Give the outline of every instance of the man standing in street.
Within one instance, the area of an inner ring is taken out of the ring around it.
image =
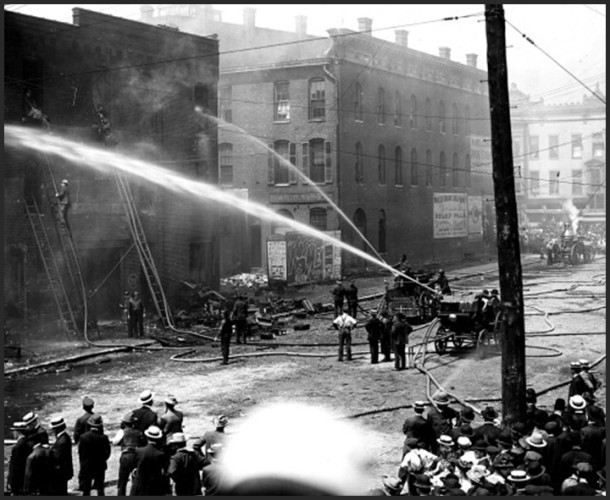
[[[29,432],[27,426],[24,422],[15,422],[10,429],[20,434],[17,441],[11,450],[7,480],[6,485],[13,496],[20,496],[24,494],[24,482],[26,463],[28,457],[33,449],[33,445],[27,438]]]
[[[220,336],[222,357],[223,359],[222,364],[227,366],[229,359],[230,349],[230,345],[233,328],[233,322],[231,319],[231,313],[227,308],[223,313],[223,319],[220,328]]]
[[[380,342],[381,346],[381,352],[384,356],[382,362],[391,362],[391,339],[392,319],[387,311],[383,311],[380,316],[380,320],[383,326]]]
[[[228,416],[221,415],[214,418],[215,431],[206,431],[201,439],[203,454],[205,458],[205,464],[211,463],[209,451],[216,443],[224,443],[226,438],[225,429],[229,422]]]
[[[93,410],[94,402],[90,397],[86,396],[82,400],[82,407],[85,413],[79,417],[76,421],[74,426],[73,437],[73,441],[75,445],[77,445],[81,436],[89,430],[88,421],[94,414]]]
[[[164,399],[165,407],[165,413],[160,418],[160,426],[167,441],[170,441],[171,435],[177,432],[183,432],[183,413],[174,407],[179,403],[174,395],[169,395]]]
[[[159,427],[153,425],[146,429],[144,433],[148,441],[147,445],[136,449],[136,470],[131,491],[131,496],[164,496],[169,493],[169,485],[167,473],[168,469],[168,458],[163,449],[163,434]]]
[[[49,444],[49,437],[47,432],[41,425],[38,420],[38,415],[33,412],[29,412],[23,417],[23,421],[26,425],[28,429],[28,439],[33,447],[36,443],[44,444]]]
[[[129,292],[125,290],[123,297],[123,303],[119,304],[119,306],[123,312],[123,319],[128,333],[128,337],[134,337],[134,331],[133,333],[129,313],[129,303],[131,296]]]
[[[104,492],[105,472],[107,468],[107,461],[111,454],[111,450],[109,438],[104,434],[102,416],[95,414],[88,421],[90,430],[84,433],[79,440],[78,449],[81,467],[80,475],[83,485],[82,496],[90,496],[92,488],[97,490],[98,496],[104,496]]]
[[[412,438],[417,440],[426,450],[430,451],[436,442],[437,437],[432,426],[429,421],[424,418],[423,414],[425,410],[425,401],[416,401],[414,404],[414,414],[406,418],[403,424],[402,431],[405,436],[405,442],[403,446],[403,458],[408,450],[407,441]]]
[[[351,280],[349,287],[345,291],[345,297],[347,301],[348,310],[348,314],[355,319],[357,318],[358,300],[358,289],[355,284],[355,280]]]
[[[460,414],[457,410],[449,406],[449,397],[447,393],[443,391],[438,391],[432,398],[436,406],[431,408],[428,412],[427,419],[431,424],[437,436],[446,435],[450,436]],[[431,451],[436,454],[436,443]]]
[[[201,496],[202,490],[202,486],[200,474],[200,470],[203,466],[203,462],[193,450],[189,450],[186,445],[186,438],[183,433],[179,432],[173,434],[168,444],[172,449],[173,453],[170,458],[168,471],[168,475],[174,483],[175,496]]]
[[[134,291],[132,296],[128,302],[128,314],[129,316],[131,335],[142,338],[144,335],[143,321],[144,311],[143,302],[138,291]]]
[[[37,441],[26,461],[24,481],[24,495],[31,496],[45,496],[53,494],[52,486],[53,480],[53,466],[50,448],[48,444],[43,444]]]
[[[344,288],[341,280],[336,280],[336,286],[330,291],[333,296],[334,312],[335,318],[339,317],[343,312],[343,307],[346,290]]]
[[[343,361],[344,349],[345,346],[346,356],[348,361],[352,361],[351,343],[352,341],[351,332],[353,328],[357,323],[355,319],[343,311],[333,322],[333,325],[339,330],[339,352],[338,361]]]
[[[236,343],[241,344],[243,338],[243,343],[247,344],[247,330],[248,304],[242,294],[239,294],[234,304],[232,314],[236,329]]]
[[[140,394],[139,399],[141,406],[133,412],[134,423],[134,427],[144,433],[151,426],[159,426],[159,417],[152,407],[154,400],[153,393],[149,390],[145,390]]]
[[[402,370],[406,369],[406,346],[408,343],[408,336],[413,330],[410,324],[406,322],[404,315],[400,312],[395,314],[391,332],[391,336],[395,359],[395,370]]]
[[[379,342],[381,338],[383,332],[384,326],[375,313],[373,313],[370,318],[365,325],[365,328],[367,332],[367,338],[369,345],[371,356],[371,364],[377,364],[379,356]]]
[[[53,494],[60,496],[68,496],[68,482],[73,476],[72,440],[67,432],[67,426],[62,416],[51,420],[51,427],[56,437],[55,441],[51,447],[51,454],[53,462]]]
[[[117,490],[117,496],[126,496],[127,484],[131,473],[136,467],[136,449],[146,444],[145,438],[141,432],[134,428],[134,423],[133,414],[130,412],[124,416],[121,424],[121,428],[113,439],[112,444],[121,446],[121,454],[119,460],[119,468]]]

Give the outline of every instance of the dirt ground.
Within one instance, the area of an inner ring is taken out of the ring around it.
[[[353,337],[355,354],[354,361],[339,363],[336,358],[337,332],[330,328],[332,314],[296,321],[310,323],[310,330],[296,331],[289,325],[286,335],[266,342],[254,340],[250,345],[231,345],[231,354],[258,353],[262,356],[232,359],[227,367],[218,362],[171,360],[173,355],[183,351],[142,351],[109,355],[106,362],[59,373],[5,380],[5,407],[19,405],[23,414],[35,409],[46,427],[53,416],[60,414],[71,424],[81,414],[80,401],[85,394],[95,399],[95,410],[104,417],[106,433],[113,437],[125,412],[138,408],[138,396],[143,389],[151,389],[158,397],[154,409],[162,413],[162,399],[168,392],[175,395],[185,416],[185,432],[191,440],[213,428],[212,418],[224,412],[230,419],[227,433],[237,433],[248,412],[261,403],[288,400],[326,407],[342,417],[357,416],[349,420],[362,428],[362,444],[371,456],[370,487],[380,486],[380,475],[396,473],[403,443],[402,424],[410,409],[392,409],[427,397],[427,377],[416,369],[395,372],[392,363],[371,364],[364,328],[357,328]],[[538,335],[527,339],[527,384],[539,391],[570,378],[570,361],[586,358],[593,362],[606,354],[606,336],[590,332],[606,332],[605,287],[606,257],[599,257],[592,263],[576,267],[557,265],[551,267],[529,255],[523,263],[526,333]],[[477,398],[496,400],[491,403],[500,411],[501,363],[499,352],[493,352],[484,360],[477,359],[472,349],[454,350],[450,345],[448,352],[438,357],[431,344],[424,365],[441,385],[462,399]],[[496,262],[470,267],[456,268],[447,272],[454,292],[463,294],[498,287]],[[108,463],[106,495],[116,495],[119,451],[115,447]],[[329,302],[329,286],[299,290],[298,294],[315,302]],[[361,296],[382,291],[383,277],[357,280]],[[221,354],[218,342],[208,342],[186,358],[216,358]],[[551,409],[557,397],[567,398],[567,385],[541,395],[538,405]],[[409,342],[414,345],[424,337],[425,327],[415,330]],[[593,370],[605,382],[606,366],[605,359]],[[600,406],[606,407],[606,385],[597,392]],[[332,345],[301,347],[282,344],[325,343]],[[11,447],[5,445],[5,477]],[[86,349],[76,344],[69,349],[71,353]],[[362,304],[365,309],[376,306],[376,300]],[[306,357],[305,353],[329,355],[325,357]],[[570,333],[590,333],[586,335],[556,335]],[[356,416],[374,410],[373,415]],[[479,402],[474,405],[481,409],[485,403]],[[280,351],[299,355],[279,355]],[[75,468],[79,469],[75,450]]]

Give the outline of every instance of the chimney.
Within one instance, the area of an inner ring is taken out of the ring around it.
[[[395,43],[401,46],[406,47],[408,46],[408,37],[409,31],[401,29],[399,30],[395,30]]]
[[[451,50],[449,47],[439,47],[439,57],[450,60],[451,58],[450,56]]]
[[[363,33],[369,36],[372,36],[372,19],[367,17],[362,17],[357,19],[358,21],[359,28],[358,29],[359,32],[365,32]]]
[[[246,7],[243,11],[243,23],[246,29],[246,32],[253,32],[255,27],[255,19],[256,9],[250,7]]]
[[[307,32],[307,17],[302,15],[297,15],[296,17],[295,15],[296,29],[296,34],[303,37],[306,36]]]
[[[466,54],[466,64],[469,66],[476,68],[477,66],[477,61],[478,55],[473,53],[469,54]]]
[[[150,5],[142,5],[140,8],[141,16],[141,20],[145,22],[149,22],[153,20],[154,8]]]

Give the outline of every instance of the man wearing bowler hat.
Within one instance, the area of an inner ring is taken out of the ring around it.
[[[133,411],[134,427],[144,433],[151,425],[158,426],[160,422],[158,414],[151,408],[154,402],[154,398],[153,393],[149,390],[145,390],[139,395],[139,400],[141,407]]]
[[[83,496],[90,496],[92,488],[96,489],[99,496],[104,496],[104,492],[105,472],[107,468],[107,461],[111,454],[111,448],[109,438],[103,433],[103,421],[101,415],[95,414],[89,419],[88,424],[90,430],[84,433],[79,440],[78,449],[80,464],[80,477],[82,480],[83,491]]]
[[[54,433],[56,438],[51,448],[51,454],[54,466],[53,473],[53,491],[55,495],[68,496],[68,482],[74,476],[73,472],[72,441],[67,431],[67,426],[62,416],[51,419],[51,428]]]
[[[167,455],[163,450],[163,434],[160,428],[155,425],[151,425],[144,432],[148,442],[145,446],[136,449],[136,470],[131,491],[131,496],[163,496],[169,493],[169,483],[167,473],[169,464]]]

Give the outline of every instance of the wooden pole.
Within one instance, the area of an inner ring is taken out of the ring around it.
[[[502,4],[486,4],[485,10],[486,22],[488,79],[491,125],[493,173],[497,229],[497,239],[500,293],[505,314],[504,327],[501,341],[502,359],[502,412],[506,423],[525,420],[525,392],[526,388],[524,315],[521,265],[518,228],[518,216],[515,191],[507,72],[504,10]]]

